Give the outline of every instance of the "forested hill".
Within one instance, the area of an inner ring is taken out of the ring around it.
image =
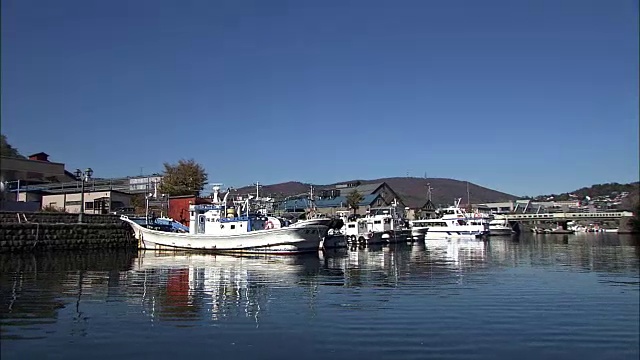
[[[638,191],[640,183],[636,182],[624,184],[613,182],[614,183],[596,184],[589,187],[584,187],[571,192],[558,194],[542,195],[536,197],[535,200],[539,200],[552,199],[558,201],[574,199],[584,199],[587,195],[591,198],[604,197],[613,198],[624,193],[630,194]]]

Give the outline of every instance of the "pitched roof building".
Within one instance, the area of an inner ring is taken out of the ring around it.
[[[364,214],[368,208],[392,205],[396,201],[398,205],[404,207],[402,200],[393,189],[392,190],[386,182],[363,184],[356,182],[341,184],[332,187],[323,189],[318,192],[318,196],[315,200],[315,205],[319,212],[324,213],[332,213],[339,210],[349,210],[347,198],[351,192],[355,191],[361,195],[362,199],[356,212],[360,214]],[[277,209],[287,212],[301,212],[310,207],[310,203],[307,196],[295,197],[284,201],[277,206]]]

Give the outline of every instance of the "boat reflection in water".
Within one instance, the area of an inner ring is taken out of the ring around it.
[[[304,281],[317,274],[319,264],[317,255],[289,256],[258,255],[249,257],[173,252],[168,253],[148,252],[141,251],[128,275],[129,280],[138,284],[129,287],[130,291],[136,288],[138,293],[132,297],[142,302],[143,312],[153,319],[166,320],[180,320],[199,319],[206,316],[213,320],[221,320],[227,317],[243,317],[252,318],[257,322],[261,310],[266,306],[272,293],[279,288],[303,287],[313,282]]]
[[[488,243],[482,240],[472,239],[430,239],[425,241],[425,247],[429,257],[434,261],[442,261],[447,263],[454,267],[465,267],[478,265],[485,262],[488,248],[487,247]]]
[[[461,272],[471,272],[488,267],[488,244],[482,240],[468,239],[445,239],[441,240],[431,240],[409,244],[394,244],[386,246],[359,248],[347,250],[343,249],[322,252],[323,273],[332,277],[323,277],[323,285],[337,285],[349,287],[380,287],[397,286],[403,283],[410,283],[414,281],[428,281],[433,278],[439,281],[444,278],[457,279]]]

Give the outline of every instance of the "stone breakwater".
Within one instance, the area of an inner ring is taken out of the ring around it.
[[[0,212],[0,252],[26,252],[61,250],[117,249],[137,249],[137,241],[133,235],[131,227],[116,216],[87,214],[84,218],[82,224],[77,223],[78,214],[52,213],[28,213]]]

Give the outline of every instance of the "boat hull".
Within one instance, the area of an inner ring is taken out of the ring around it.
[[[327,236],[323,241],[322,245],[322,249],[329,249],[344,248],[348,247],[348,244],[346,239],[344,235],[333,235],[331,236]]]
[[[507,226],[503,227],[490,227],[490,235],[493,236],[505,236],[512,235],[514,232],[511,227],[505,227]]]
[[[424,227],[416,227],[411,229],[411,237],[415,240],[424,240],[426,234],[428,229]]]
[[[277,229],[254,231],[241,234],[228,235],[224,236],[218,235],[179,233],[159,231],[146,228],[134,223],[129,222],[133,228],[139,243],[139,248],[146,250],[172,250],[207,251],[221,253],[249,253],[272,254],[292,254],[318,251],[323,237],[327,231],[327,227],[322,225],[310,225],[303,227],[286,227]]]
[[[397,243],[406,242],[412,240],[412,231],[409,229],[401,229],[399,230],[395,230],[391,232],[386,232],[381,235],[382,239],[389,243]]]

